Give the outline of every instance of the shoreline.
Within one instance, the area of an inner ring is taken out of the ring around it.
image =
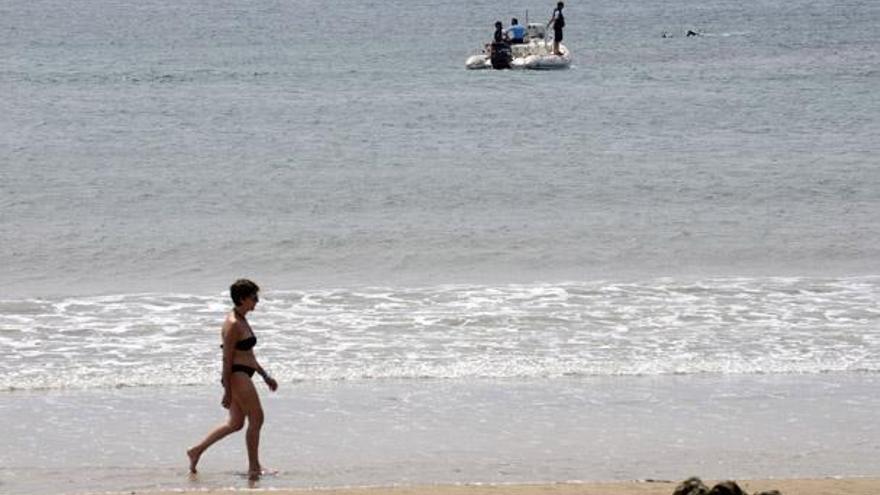
[[[610,481],[582,482],[578,481],[547,483],[514,483],[510,484],[476,483],[429,485],[374,486],[354,487],[281,489],[273,488],[260,488],[258,482],[251,488],[150,491],[142,492],[126,491],[125,494],[158,495],[226,495],[244,490],[255,491],[270,491],[275,495],[378,495],[383,494],[406,495],[671,495],[681,481],[657,480],[635,480],[631,481]],[[761,479],[749,480],[734,480],[746,493],[751,494],[767,490],[777,490],[783,495],[874,495],[880,492],[880,477],[832,477],[826,478]],[[722,480],[703,480],[709,488]]]

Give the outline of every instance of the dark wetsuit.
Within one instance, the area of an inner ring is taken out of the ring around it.
[[[561,9],[556,9],[554,12],[554,21],[553,25],[554,33],[554,42],[561,42],[563,39],[563,29],[565,25],[565,21],[564,16]]]

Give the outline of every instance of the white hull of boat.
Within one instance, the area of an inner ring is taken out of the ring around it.
[[[571,53],[564,45],[560,43],[560,51],[563,55],[557,55],[553,53],[552,43],[543,40],[517,45],[511,45],[513,58],[510,65],[512,69],[531,70],[551,70],[566,69],[570,67],[572,60]],[[466,61],[465,65],[468,70],[488,69],[492,68],[489,55],[484,53],[471,56]]]

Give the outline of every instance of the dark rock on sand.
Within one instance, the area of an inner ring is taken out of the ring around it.
[[[707,495],[748,495],[733,481],[725,481],[715,485],[708,493]]]
[[[728,480],[717,484],[710,489],[697,477],[691,477],[679,484],[672,495],[748,495],[736,482]],[[757,492],[753,495],[782,495],[780,491],[776,490],[769,490],[765,491]]]
[[[709,491],[708,487],[697,477],[691,477],[682,482],[678,485],[672,495],[707,495]]]

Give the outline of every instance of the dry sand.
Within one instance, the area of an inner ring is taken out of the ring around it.
[[[473,495],[671,495],[678,482],[656,481],[641,481],[637,482],[595,483],[568,483],[525,485],[449,485],[402,487],[382,487],[302,490],[271,490],[271,495]],[[751,494],[758,491],[777,489],[784,495],[880,495],[880,478],[848,478],[844,479],[747,480],[737,480],[738,484],[747,492]],[[173,492],[173,495],[230,495],[230,491],[201,491],[187,492]],[[706,485],[710,487],[717,481],[705,480]]]

